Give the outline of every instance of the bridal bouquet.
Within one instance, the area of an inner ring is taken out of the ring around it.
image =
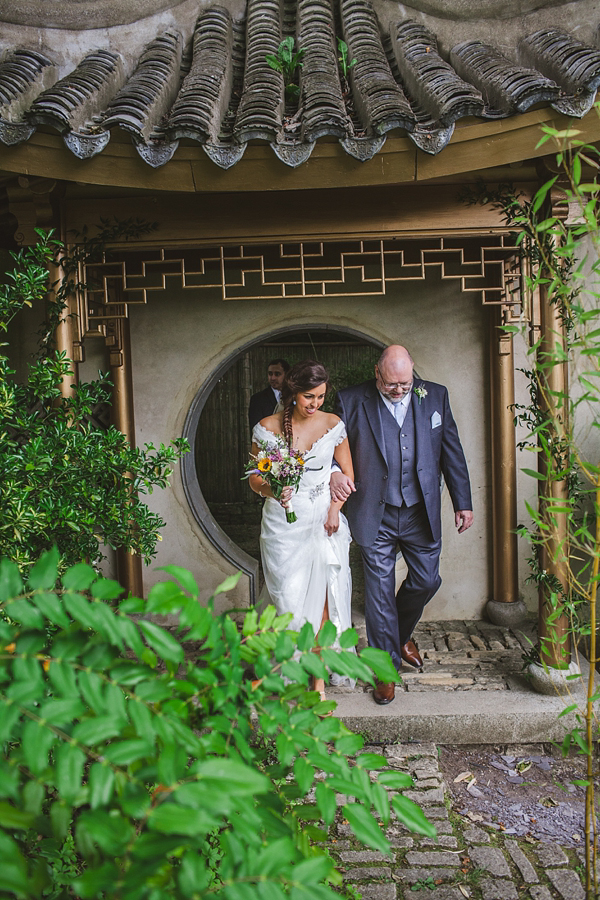
[[[276,436],[276,446],[270,441],[258,441],[259,450],[256,456],[252,456],[246,465],[243,480],[253,474],[260,475],[272,490],[275,499],[279,499],[284,488],[290,486],[297,488],[305,470],[305,457],[300,451],[289,448],[285,440],[281,436]],[[290,500],[286,510],[286,519],[289,524],[298,521]]]

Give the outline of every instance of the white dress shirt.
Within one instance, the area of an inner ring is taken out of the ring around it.
[[[394,403],[380,392],[380,395],[386,407],[395,418],[400,428],[402,427],[404,420],[406,416],[411,399],[412,388],[402,399]]]
[[[281,390],[275,389],[276,388],[271,388],[275,396],[276,400],[278,404],[281,402]]]
[[[401,429],[407,413],[411,398],[412,393],[412,389],[399,401],[394,403],[386,397],[379,391],[380,395],[386,407],[395,418]],[[332,465],[332,471],[341,471],[341,469],[334,458]]]

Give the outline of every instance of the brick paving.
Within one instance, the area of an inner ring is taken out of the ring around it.
[[[366,900],[513,900],[585,900],[583,849],[527,840],[519,841],[496,830],[474,825],[454,809],[440,768],[438,747],[431,742],[366,747],[367,751],[384,753],[391,768],[411,774],[414,781],[413,789],[404,793],[413,797],[438,829],[437,841],[411,833],[393,818],[386,833],[392,845],[391,856],[361,848],[354,842],[350,826],[343,820],[341,810],[330,834],[328,848],[343,875],[345,884]],[[437,785],[432,799],[432,781]]]
[[[495,626],[484,621],[464,620],[421,622],[415,631],[414,640],[425,663],[423,671],[419,672],[404,666],[401,672],[402,684],[397,687],[397,691],[411,692],[444,691],[511,691],[511,681],[523,678],[523,655],[536,642],[536,622],[532,619],[512,629]],[[359,648],[366,645],[366,631],[363,617],[358,613],[353,613],[353,622],[359,634]]]

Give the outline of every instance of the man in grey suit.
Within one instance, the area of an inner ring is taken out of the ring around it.
[[[393,345],[384,350],[375,368],[375,380],[339,391],[336,412],[346,424],[352,454],[355,477],[354,483],[340,472],[333,472],[331,480],[332,497],[347,501],[345,510],[353,536],[361,548],[365,578],[365,615],[369,645],[388,651],[397,670],[405,662],[420,669],[422,660],[412,639],[413,630],[420,619],[424,608],[440,587],[439,562],[441,546],[441,475],[445,480],[454,506],[456,527],[461,534],[473,523],[472,503],[467,465],[449,403],[447,389],[441,385],[415,378],[413,359],[404,347]],[[395,561],[398,547],[402,552],[409,572],[399,590],[395,593]],[[395,684],[378,683],[374,691],[374,700],[383,705],[394,700]]]

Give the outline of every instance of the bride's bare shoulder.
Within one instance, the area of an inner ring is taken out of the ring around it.
[[[263,428],[276,434],[280,434],[283,433],[283,424],[281,415],[275,414],[261,419],[259,423]]]
[[[325,413],[326,419],[327,428],[330,429],[334,427],[341,421],[340,417],[332,413]]]

